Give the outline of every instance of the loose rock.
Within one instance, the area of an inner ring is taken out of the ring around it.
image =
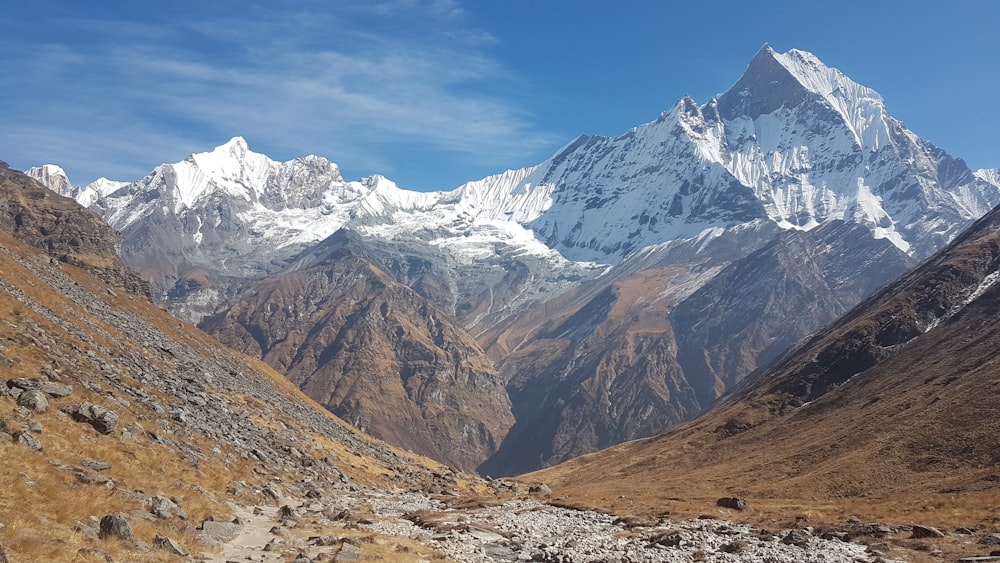
[[[945,537],[945,534],[936,528],[917,525],[912,526],[912,538],[916,539],[925,538],[938,538]]]
[[[239,526],[228,522],[219,522],[207,520],[202,523],[202,536],[208,539],[213,539],[221,541],[227,541],[235,537],[239,532]]]
[[[118,513],[104,516],[101,520],[98,535],[102,540],[111,537],[115,537],[126,540],[134,540],[133,530],[123,514]]]
[[[361,549],[353,544],[347,543],[343,543],[335,558],[335,561],[342,562],[351,562],[360,560]]]
[[[780,541],[787,545],[793,545],[804,548],[807,547],[812,539],[812,535],[807,531],[803,529],[793,529]]]
[[[182,547],[172,538],[158,535],[154,538],[154,543],[153,545],[155,549],[162,550],[183,557],[189,556],[189,552]]]
[[[720,507],[743,511],[753,512],[749,502],[745,499],[733,497],[724,497],[717,500],[716,505]]]
[[[18,397],[17,402],[18,406],[26,408],[36,413],[43,413],[47,411],[49,407],[49,404],[45,394],[37,390],[26,390]]]
[[[16,432],[12,435],[13,441],[18,444],[31,450],[38,451],[42,451],[43,446],[31,432],[27,430],[21,430]]]
[[[110,434],[116,430],[119,420],[118,415],[114,412],[97,405],[87,402],[67,406],[61,409],[72,417],[75,421],[89,424],[102,434]]]

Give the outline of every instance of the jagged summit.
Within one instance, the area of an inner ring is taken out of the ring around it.
[[[782,54],[765,44],[752,60],[743,76],[730,90],[719,96],[719,114],[725,119],[744,117],[755,119],[767,114],[772,114],[783,108],[790,110],[807,101],[820,99],[839,114],[852,131],[859,145],[868,150],[875,150],[890,141],[885,122],[887,117],[883,100],[877,92],[855,82],[836,69],[826,66],[812,53],[794,49]]]

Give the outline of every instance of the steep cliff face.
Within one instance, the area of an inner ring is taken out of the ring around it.
[[[398,283],[369,262],[357,256],[337,236],[324,243],[323,252],[312,251],[308,261],[290,272],[269,278],[253,286],[228,310],[203,322],[202,328],[223,342],[257,356],[281,372],[322,405],[376,437],[470,471],[494,452],[514,420],[502,381],[476,342],[456,324],[453,318],[409,288]]]
[[[144,296],[149,294],[149,286],[118,257],[123,238],[97,216],[78,205],[71,199],[58,195],[31,177],[9,168],[6,163],[0,162],[0,228],[19,239],[45,251],[56,260],[84,268],[111,285]]]
[[[621,272],[591,282],[586,288],[546,303],[537,316],[524,316],[490,336],[490,351],[507,380],[517,422],[498,452],[480,468],[488,474],[517,473],[560,462],[631,439],[652,436],[693,417],[712,406],[720,396],[801,339],[843,314],[847,308],[906,270],[913,260],[888,241],[872,239],[865,227],[835,221],[811,231],[785,231],[776,236],[765,223],[759,230],[740,228],[707,241],[676,243],[627,261]]]

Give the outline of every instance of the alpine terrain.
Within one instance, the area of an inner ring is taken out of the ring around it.
[[[994,549],[996,510],[1000,489],[997,467],[1000,462],[1000,426],[995,399],[1000,388],[996,319],[1000,308],[1000,211],[998,207],[921,265],[903,275],[811,337],[703,416],[664,435],[620,445],[534,474],[577,501],[611,510],[650,514],[681,503],[669,498],[684,490],[685,503],[699,497],[726,494],[753,499],[758,511],[805,502],[814,518],[842,523],[854,512],[880,518],[898,518],[900,510],[937,526],[959,528],[954,543],[965,534],[965,553],[982,555]],[[891,535],[890,527],[855,521],[834,531],[844,537]],[[932,560],[955,560],[938,551]],[[915,525],[909,538],[924,537]]]
[[[79,190],[77,197],[124,235],[123,254],[170,311],[279,369],[322,404],[395,444],[491,475],[508,475],[550,465],[630,439],[654,435],[700,414],[727,391],[942,246],[1000,201],[997,172],[976,171],[911,132],[889,114],[880,95],[802,51],[777,52],[765,45],[730,89],[704,103],[685,97],[654,120],[613,138],[580,136],[540,165],[501,173],[448,191],[421,193],[404,190],[380,175],[345,182],[336,165],[316,155],[281,163],[251,151],[242,137],[174,164],[163,164],[141,180],[113,188],[108,182]],[[66,193],[58,175],[45,166],[29,173]]]
[[[697,552],[785,562],[813,559],[835,562],[876,561],[863,543],[819,540],[799,545],[782,541],[791,531],[770,532],[721,518],[627,523],[607,513],[566,508],[548,502],[549,487],[475,478],[375,441],[335,418],[263,363],[237,353],[163,311],[145,296],[149,289],[116,255],[121,236],[92,213],[0,162],[0,349],[0,561],[15,563],[41,561],[256,561],[268,563],[359,560],[424,561],[610,560],[687,561]]]

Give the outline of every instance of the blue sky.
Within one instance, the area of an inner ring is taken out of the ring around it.
[[[0,40],[0,158],[19,170],[50,161],[64,167],[75,184],[86,184],[100,176],[121,180],[136,180],[161,162],[173,162],[242,134],[254,149],[280,161],[315,153],[337,162],[348,180],[378,172],[413,190],[449,189],[493,173],[539,163],[579,134],[615,135],[653,119],[686,94],[702,103],[733,85],[765,41],[779,51],[800,48],[882,94],[889,111],[919,135],[977,167],[1000,167],[1000,2],[978,1],[699,2],[514,0],[466,2],[443,0],[237,2],[229,0],[151,2],[119,1],[35,0],[4,5],[5,32]]]

